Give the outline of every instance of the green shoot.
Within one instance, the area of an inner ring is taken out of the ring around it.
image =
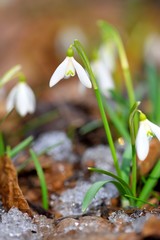
[[[37,156],[35,152],[31,149],[30,150],[30,154],[34,163],[37,173],[37,175],[38,175],[41,187],[42,195],[42,202],[44,209],[46,209],[47,210],[49,206],[48,201],[48,192],[47,188],[44,174],[41,166]]]
[[[11,159],[12,158],[15,157],[17,154],[23,150],[32,143],[33,139],[33,137],[31,136],[27,138],[20,143],[15,147],[13,149],[9,149],[9,151],[7,151],[7,153]]]
[[[90,187],[85,195],[82,206],[82,210],[83,212],[86,211],[86,210],[93,199],[98,191],[106,184],[109,183],[111,183],[115,185],[119,191],[119,193],[123,196],[124,196],[126,192],[124,187],[120,182],[112,180],[109,180],[105,181],[100,181],[95,183]]]
[[[6,72],[2,78],[0,80],[0,88],[6,84],[8,82],[17,76],[21,69],[21,65],[17,65],[15,66]]]

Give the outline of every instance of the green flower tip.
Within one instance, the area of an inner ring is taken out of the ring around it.
[[[69,47],[67,51],[67,54],[65,54],[69,57],[73,57],[74,56],[74,52],[72,47]]]
[[[22,72],[19,76],[19,82],[26,82],[26,78],[24,74]]]
[[[143,121],[147,119],[146,115],[143,113],[141,111],[139,117],[140,121]]]

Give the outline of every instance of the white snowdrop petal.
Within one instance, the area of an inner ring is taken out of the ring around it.
[[[17,93],[15,99],[15,107],[17,111],[21,116],[25,116],[28,113],[33,113],[35,111],[36,103],[35,97],[33,92],[31,88],[24,82],[18,84]]]
[[[66,70],[67,65],[69,60],[69,57],[66,57],[63,62],[59,65],[51,77],[49,84],[50,87],[54,86],[54,85],[60,81],[60,80],[64,78]]]
[[[32,89],[26,84],[25,85],[25,91],[27,96],[28,102],[29,103],[28,106],[28,111],[29,113],[33,113],[35,111],[36,107],[36,100],[35,95]]]
[[[73,66],[74,66],[76,71],[79,78],[79,79],[84,86],[88,88],[91,88],[92,86],[91,82],[86,72],[82,66],[72,57]]]
[[[17,86],[15,86],[10,92],[7,98],[6,103],[6,108],[7,112],[10,112],[14,107],[15,99],[18,88],[17,90]]]
[[[140,124],[137,135],[136,140],[135,147],[136,145],[136,150],[138,158],[142,161],[145,160],[146,156],[147,157],[149,150],[149,139],[148,139],[144,123],[143,122],[142,120],[140,123]]]
[[[151,130],[155,135],[158,139],[160,142],[160,127],[153,123],[148,120],[147,121],[149,126]]]
[[[15,107],[17,111],[21,116],[25,116],[27,114],[30,107],[30,100],[27,93],[26,88],[26,84],[24,83],[19,83],[18,87],[18,91],[16,97]]]

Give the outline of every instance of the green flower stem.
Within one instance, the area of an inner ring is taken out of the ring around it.
[[[139,100],[138,102],[135,102],[135,103],[131,109],[129,117],[129,125],[131,138],[132,150],[132,191],[134,196],[136,197],[136,193],[137,177],[137,163],[136,156],[135,141],[136,137],[135,133],[134,122],[135,124],[134,117],[135,117],[138,110],[138,107],[140,104]]]
[[[130,140],[130,136],[127,130],[124,125],[115,112],[112,108],[108,103],[107,101],[103,101],[103,102],[105,109],[110,117],[110,118],[114,125],[117,130],[126,141],[129,142]]]
[[[101,115],[105,130],[108,141],[111,151],[114,163],[115,168],[118,176],[121,177],[121,171],[119,165],[117,156],[115,148],[112,137],[108,122],[103,105],[101,95],[97,85],[95,77],[90,66],[89,60],[88,59],[79,41],[77,40],[75,40],[73,45],[76,49],[83,62],[84,65],[89,75],[93,85],[97,101],[98,105]]]
[[[108,122],[103,105],[102,100],[99,89],[98,88],[94,90],[95,92],[96,97],[98,105],[101,115],[105,130],[108,141],[112,155],[114,161],[114,165],[118,176],[121,177],[121,172],[118,161],[115,148],[112,137]]]
[[[136,197],[136,193],[137,179],[137,165],[136,154],[135,145],[132,145],[132,191],[134,196]]]

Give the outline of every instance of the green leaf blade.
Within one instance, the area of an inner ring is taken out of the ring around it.
[[[99,181],[93,184],[88,190],[85,195],[82,205],[82,210],[83,212],[86,211],[86,210],[97,193],[105,184],[110,183],[114,184],[115,186],[118,190],[120,194],[120,195],[124,196],[128,194],[126,194],[126,189],[124,187],[120,182],[112,180],[107,180],[105,181]]]
[[[95,183],[89,188],[90,189],[86,192],[82,205],[82,210],[83,212],[86,211],[86,210],[94,197],[95,197],[96,193],[109,181],[100,181]]]

